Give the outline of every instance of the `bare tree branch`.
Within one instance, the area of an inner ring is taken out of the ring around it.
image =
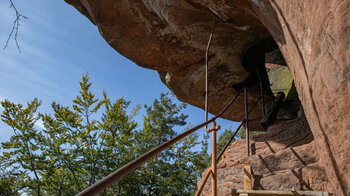
[[[25,19],[29,19],[27,17],[19,13],[19,12],[15,6],[12,0],[8,0],[10,1],[10,8],[12,8],[15,12],[16,16],[14,21],[13,24],[12,28],[5,45],[4,47],[4,51],[7,48],[9,43],[11,39],[11,37],[14,37],[15,42],[17,47],[20,53],[21,51],[18,42],[17,36],[18,38],[18,32],[20,24],[20,22],[21,18]]]

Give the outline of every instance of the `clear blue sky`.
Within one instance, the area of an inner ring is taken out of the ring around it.
[[[64,105],[70,106],[72,101],[76,96],[79,90],[78,82],[83,74],[88,72],[93,85],[93,89],[96,94],[101,95],[104,89],[112,100],[122,96],[132,102],[131,108],[137,104],[152,104],[153,100],[159,96],[161,92],[168,92],[166,86],[160,81],[157,72],[140,67],[119,54],[108,45],[101,36],[95,26],[75,9],[61,0],[15,0],[16,7],[21,13],[30,19],[21,20],[18,39],[22,53],[19,53],[13,40],[9,42],[9,47],[5,50],[0,49],[0,99],[8,99],[14,102],[24,104],[36,97],[43,101],[40,112],[51,112],[50,105],[53,100]],[[0,5],[0,46],[3,47],[11,30],[15,16],[13,10],[9,8],[9,0],[1,0]],[[204,111],[189,105],[185,112],[189,116],[188,121],[194,126],[204,121]],[[0,142],[8,140],[13,132],[1,121],[0,126]],[[219,119],[218,123],[224,128],[237,126],[237,123]],[[143,109],[136,119],[140,120],[144,111]],[[201,129],[200,133],[205,132]]]

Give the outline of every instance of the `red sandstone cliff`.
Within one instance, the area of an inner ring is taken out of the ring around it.
[[[252,166],[253,180],[253,190],[315,190],[330,191],[327,180],[327,175],[319,156],[319,148],[316,143],[303,113],[301,116],[294,120],[270,126],[267,134],[256,136],[251,140],[252,155],[246,158],[246,146],[244,140],[237,140],[227,149],[218,165],[218,195],[230,195],[230,188],[243,189],[243,168],[244,164],[248,164]],[[211,195],[211,180],[208,180],[203,190],[202,195]],[[198,185],[202,183],[201,180]]]
[[[210,112],[216,114],[236,91],[230,86],[240,83],[251,74],[242,63],[246,53],[253,46],[266,38],[272,36],[279,48],[292,74],[299,97],[314,138],[313,142],[292,149],[279,147],[275,154],[261,155],[263,160],[257,155],[247,159],[240,157],[231,150],[232,155],[228,154],[223,162],[227,165],[222,168],[228,180],[235,181],[235,172],[243,162],[260,163],[262,167],[264,160],[270,164],[277,160],[281,162],[290,163],[284,168],[267,167],[273,171],[283,171],[266,177],[266,169],[258,170],[263,177],[259,183],[266,189],[273,188],[293,187],[299,189],[310,188],[329,191],[339,195],[350,195],[350,112],[350,0],[238,0],[234,1],[220,0],[65,0],[76,8],[96,25],[107,42],[117,51],[141,66],[158,71],[162,80],[177,96],[181,100],[203,108],[204,76],[203,63],[206,45],[213,23],[217,21],[230,21],[230,23],[221,23],[216,30],[210,54],[209,95],[211,101]],[[234,120],[241,120],[243,108],[241,98],[229,111],[225,117]],[[259,95],[258,89],[251,88],[249,100],[251,104]],[[230,155],[241,162],[232,164],[228,159]],[[295,154],[308,158],[305,165]],[[259,112],[254,112],[253,117],[257,119],[261,117]],[[269,184],[277,179],[281,180],[281,184]],[[256,145],[265,145],[260,140]],[[262,152],[268,149],[261,147]]]

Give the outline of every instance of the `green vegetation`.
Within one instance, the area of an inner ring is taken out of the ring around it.
[[[233,135],[233,131],[232,128],[228,128],[230,129],[226,129],[220,134],[217,144],[217,154],[219,154],[228,141],[232,136]],[[233,139],[232,143],[234,141]]]
[[[239,130],[237,134],[239,138],[244,139],[246,138],[246,132],[244,126],[242,126]],[[251,137],[262,134],[264,134],[267,132],[257,131],[249,131],[249,138],[253,138]]]
[[[77,97],[73,100],[72,107],[63,106],[55,102],[51,103],[53,112],[44,114],[36,112],[42,103],[36,98],[25,105],[16,104],[8,100],[2,101],[1,105],[4,109],[0,119],[13,129],[14,134],[9,141],[1,143],[0,170],[0,195],[17,195],[24,193],[31,195],[74,195],[81,191],[142,154],[176,135],[174,128],[186,125],[187,116],[182,113],[186,104],[174,104],[169,94],[163,94],[150,105],[144,105],[146,112],[143,118],[142,127],[135,122],[134,117],[141,107],[137,106],[131,113],[126,112],[130,103],[122,97],[112,102],[104,92],[102,98],[98,100],[90,90],[91,84],[87,75],[84,75],[80,84],[81,89]],[[196,188],[196,184],[206,167],[203,157],[207,156],[207,142],[199,142],[197,134],[193,134],[160,154],[104,191],[101,195],[190,195]],[[42,121],[44,128],[39,130],[35,125],[38,121]],[[193,149],[201,145],[197,152]]]

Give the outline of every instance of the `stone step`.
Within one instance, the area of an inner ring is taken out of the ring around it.
[[[303,116],[295,120],[271,126],[266,134],[251,138],[253,155],[246,157],[246,148],[244,140],[237,140],[227,149],[218,165],[218,195],[230,195],[230,188],[243,189],[243,168],[246,163],[251,166],[254,179],[253,188],[257,190],[325,190],[325,172],[319,164],[318,150],[313,141],[313,137],[305,118]],[[211,195],[211,180],[210,177],[203,190],[202,195]]]
[[[251,149],[252,155],[260,155],[273,154],[279,151],[290,147],[294,147],[309,143],[313,140],[313,136],[305,118],[301,117],[297,119],[269,127],[268,132],[269,133],[256,136],[251,139]],[[246,148],[244,140],[237,140],[230,146],[229,146],[223,155],[222,162],[230,162],[231,160],[238,161],[246,156]]]

